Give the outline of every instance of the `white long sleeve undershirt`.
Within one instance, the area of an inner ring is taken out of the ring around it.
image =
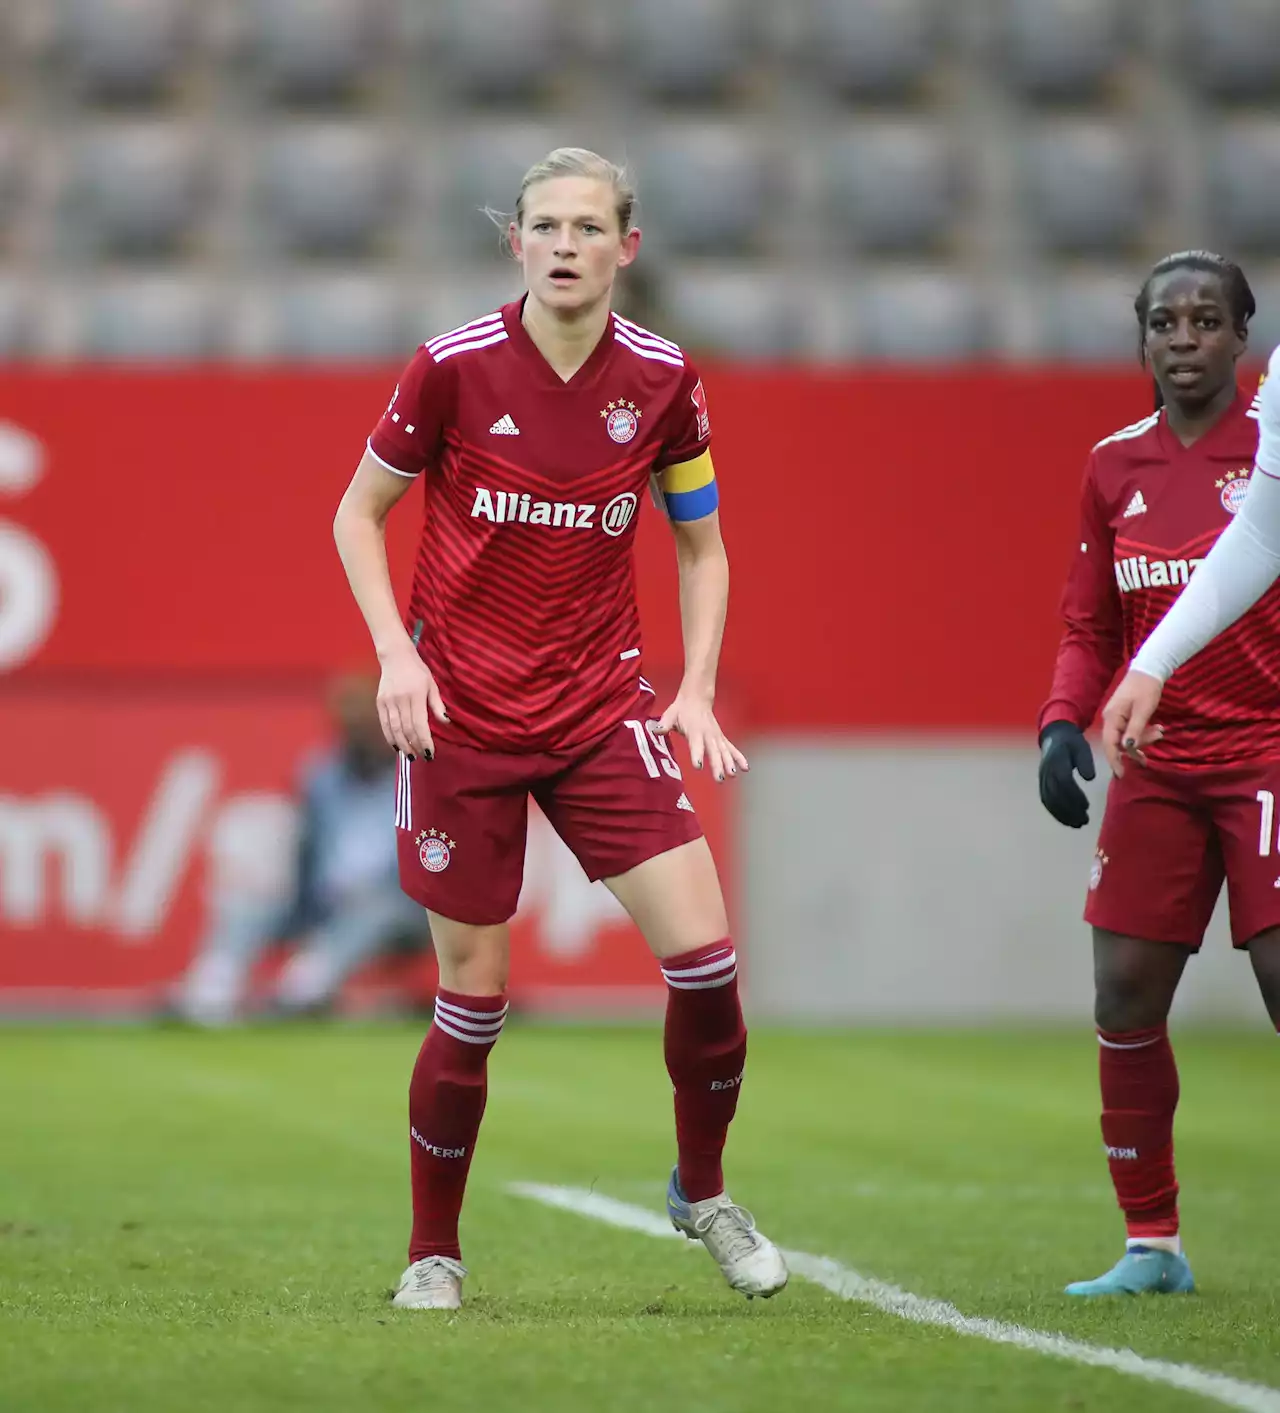
[[[1259,394],[1259,443],[1254,472],[1242,508],[1218,540],[1183,592],[1134,657],[1132,667],[1163,682],[1177,669],[1240,618],[1280,576],[1280,351],[1278,347],[1269,359],[1268,374]]]

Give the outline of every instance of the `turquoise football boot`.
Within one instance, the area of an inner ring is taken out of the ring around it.
[[[1112,1269],[1096,1279],[1069,1284],[1065,1289],[1067,1295],[1088,1297],[1124,1295],[1193,1293],[1195,1289],[1193,1275],[1185,1255],[1178,1255],[1162,1250],[1136,1246],[1130,1248]]]

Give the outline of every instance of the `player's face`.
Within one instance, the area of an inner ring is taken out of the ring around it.
[[[1189,406],[1206,403],[1234,381],[1236,361],[1244,351],[1245,341],[1234,328],[1230,308],[1219,277],[1198,270],[1174,271],[1153,280],[1144,334],[1144,346],[1151,369],[1167,401]]]
[[[511,245],[522,265],[527,288],[534,297],[556,311],[567,314],[595,306],[610,294],[617,270],[631,263],[638,249],[641,233],[633,229],[624,236],[619,227],[614,190],[609,183],[590,178],[566,176],[535,183],[526,193],[524,220],[511,228]]]

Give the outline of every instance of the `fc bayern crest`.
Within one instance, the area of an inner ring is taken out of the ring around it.
[[[449,866],[456,843],[442,831],[431,829],[420,833],[417,840],[419,847],[419,860],[424,869],[432,873],[441,873]]]
[[[637,433],[641,411],[634,403],[627,401],[611,401],[601,412],[608,435],[617,444],[628,444]]]
[[[1249,488],[1249,468],[1241,468],[1241,470],[1228,474],[1223,480],[1216,483],[1221,492],[1221,502],[1225,510],[1232,515],[1237,514],[1243,504]]]

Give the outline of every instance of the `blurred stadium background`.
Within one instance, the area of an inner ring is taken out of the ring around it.
[[[324,684],[369,656],[328,536],[330,512],[402,362],[421,339],[493,307],[519,288],[482,207],[510,208],[521,171],[554,144],[587,144],[629,161],[640,189],[645,252],[622,297],[632,316],[685,343],[706,367],[736,580],[722,691],[725,715],[749,745],[756,769],[740,789],[698,797],[732,882],[754,1013],[794,1019],[924,1021],[1088,1016],[1091,966],[1079,911],[1093,842],[1055,827],[1035,800],[1034,711],[1052,668],[1058,587],[1072,546],[1078,473],[1091,443],[1148,410],[1130,303],[1148,264],[1166,250],[1209,245],[1242,259],[1259,298],[1255,347],[1280,342],[1280,7],[1268,0],[806,0],[784,5],[715,0],[6,0],[0,32],[0,1010],[140,1014],[164,1005],[220,890],[282,889],[289,864],[281,824],[301,759],[325,738]],[[660,1000],[652,965],[535,820],[514,991],[524,1010],[634,1012]],[[650,673],[670,684],[680,659],[670,550],[650,515],[640,545]],[[1183,990],[1185,1011],[1264,1024],[1244,965],[1226,954],[1220,930]],[[365,978],[343,997],[348,1010],[405,997],[405,983]],[[407,510],[393,531],[393,558],[403,571],[414,530]]]

